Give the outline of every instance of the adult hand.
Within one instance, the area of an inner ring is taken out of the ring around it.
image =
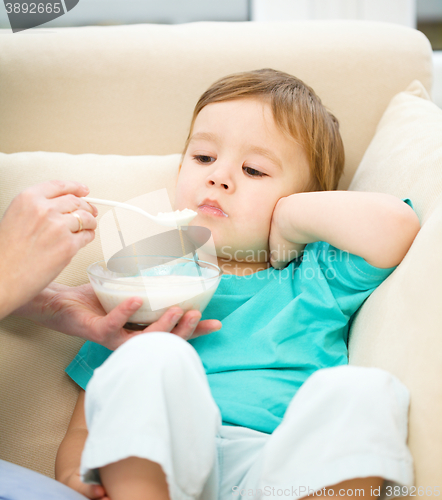
[[[287,212],[287,205],[284,204],[288,197],[284,197],[279,199],[275,206],[272,216],[269,238],[270,264],[276,269],[283,269],[291,261],[301,256],[306,244],[297,243],[289,240],[288,236],[290,233],[289,218]]]
[[[77,251],[93,240],[95,235],[97,209],[80,198],[88,194],[88,187],[76,182],[50,181],[28,188],[14,198],[0,222],[0,318],[8,314],[22,304],[30,300],[55,278],[70,261]]]
[[[160,319],[142,331],[133,331],[122,328],[128,319],[141,305],[141,299],[131,298],[126,300],[107,314],[99,302],[90,284],[73,287],[52,283],[39,298],[40,306],[37,308],[34,300],[33,313],[28,313],[26,309],[32,307],[28,305],[16,311],[15,314],[23,315],[49,328],[71,335],[87,339],[114,350],[126,341],[138,334],[156,331],[161,331],[173,333],[186,340],[210,333],[221,328],[221,322],[217,320],[208,320],[200,321],[201,313],[195,309],[184,313],[180,307],[172,307],[166,311]]]

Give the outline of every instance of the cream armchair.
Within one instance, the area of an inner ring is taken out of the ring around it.
[[[432,85],[430,42],[419,31],[388,24],[361,22],[312,22],[290,23],[200,23],[174,26],[144,25],[75,28],[31,30],[23,34],[0,33],[0,215],[15,195],[26,187],[50,178],[74,179],[88,184],[92,196],[123,201],[165,187],[173,200],[175,179],[193,107],[201,93],[217,78],[233,72],[269,67],[292,73],[311,85],[339,120],[346,151],[346,169],[338,189],[387,192],[402,198],[410,196],[423,227],[401,265],[365,302],[352,324],[349,348],[352,364],[383,367],[398,376],[411,390],[409,444],[415,460],[416,487],[442,486],[442,112],[427,97]],[[0,457],[51,476],[58,446],[65,432],[79,390],[63,371],[82,344],[81,339],[71,338],[12,316],[0,322]],[[86,266],[102,257],[99,234],[93,243],[79,253],[56,281],[73,286],[87,282]],[[428,489],[414,496],[431,496]]]

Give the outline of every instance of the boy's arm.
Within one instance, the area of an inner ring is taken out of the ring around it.
[[[419,220],[414,210],[400,199],[388,194],[365,192],[339,191],[324,191],[320,192],[297,193],[280,199],[274,208],[270,237],[270,251],[284,242],[294,245],[303,245],[318,241],[324,241],[339,249],[364,258],[371,265],[381,268],[393,267],[399,264],[409,249],[420,228]],[[272,242],[272,232],[277,235]]]
[[[65,436],[59,447],[55,464],[55,479],[77,491],[90,499],[97,499],[105,497],[105,492],[102,486],[86,484],[81,481],[79,473],[81,458],[85,443],[88,434],[84,410],[84,403],[85,391],[81,390],[69,425]]]

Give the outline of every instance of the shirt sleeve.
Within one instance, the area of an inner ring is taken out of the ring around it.
[[[100,366],[113,352],[105,347],[87,340],[69,366],[64,370],[81,388],[85,390],[88,383],[92,377],[94,370]]]

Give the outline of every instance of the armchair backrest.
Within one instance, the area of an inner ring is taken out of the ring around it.
[[[345,173],[338,188],[346,189],[375,131],[376,126],[390,99],[416,79],[421,81],[430,93],[432,82],[431,46],[423,33],[397,25],[359,21],[308,21],[280,23],[198,23],[178,25],[131,25],[127,26],[63,28],[7,35],[0,36],[0,151],[6,153],[25,151],[52,151],[76,154],[87,153],[133,155],[181,153],[194,105],[199,97],[216,79],[234,72],[269,67],[293,74],[314,88],[325,104],[339,119],[347,157]]]
[[[384,23],[333,21],[280,23],[199,23],[171,26],[154,25],[66,28],[11,34],[0,31],[0,153],[41,151],[69,153],[73,155],[0,155],[0,215],[18,189],[42,180],[45,175],[73,178],[85,182],[90,171],[96,168],[91,188],[98,188],[107,174],[110,180],[98,197],[125,200],[137,196],[136,185],[118,181],[122,166],[155,189],[166,187],[173,194],[172,178],[178,168],[179,156],[144,161],[142,156],[123,157],[77,156],[86,153],[101,155],[166,155],[182,151],[194,105],[204,90],[218,78],[234,72],[270,67],[293,74],[314,88],[324,103],[339,119],[346,152],[346,168],[338,189],[347,189],[382,116],[391,98],[419,79],[429,93],[432,83],[431,47],[424,35],[415,30]],[[0,387],[2,402],[0,406],[0,457],[51,475],[58,445],[65,433],[78,390],[62,371],[81,344],[81,340],[61,335],[22,319],[10,317],[0,323]],[[382,365],[377,347],[364,356],[374,318],[362,313],[355,323],[353,344],[354,360],[357,364]],[[99,260],[99,240],[76,256],[57,281],[74,286],[82,282],[87,263]],[[414,443],[420,458],[420,470],[428,470],[428,434],[425,442]],[[373,190],[373,183],[356,184],[356,190]],[[385,304],[382,319],[389,313]],[[395,371],[403,374],[403,364]],[[362,327],[367,332],[360,340]],[[12,180],[11,171],[18,172]]]

